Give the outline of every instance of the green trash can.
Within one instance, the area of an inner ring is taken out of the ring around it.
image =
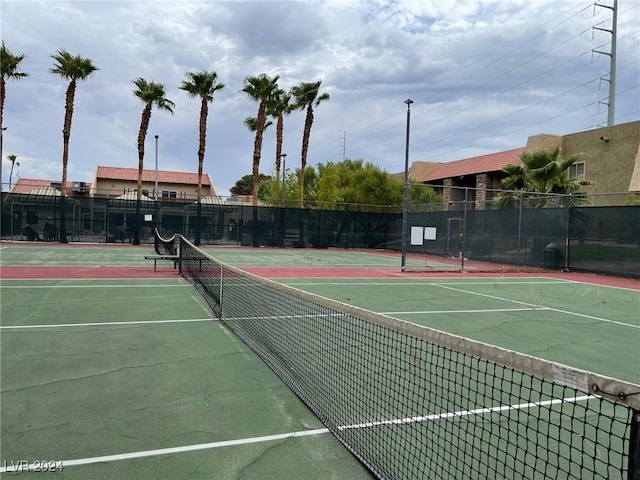
[[[553,243],[549,243],[544,249],[544,268],[550,270],[559,270],[560,266],[560,250],[559,246]]]

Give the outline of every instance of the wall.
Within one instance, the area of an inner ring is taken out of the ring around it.
[[[585,163],[585,179],[594,183],[593,185],[585,186],[583,190],[588,193],[602,193],[629,192],[634,168],[639,168],[638,150],[640,143],[640,121],[628,123],[564,136],[562,140],[562,156],[567,158],[575,154],[581,154],[580,161]],[[598,203],[602,205],[611,204],[602,198]],[[615,202],[619,205],[619,199]]]
[[[108,193],[111,196],[118,196],[123,194],[127,189],[133,191],[138,187],[136,181],[128,181],[109,179],[97,179],[95,185],[93,186],[92,193],[97,196],[104,196]],[[197,185],[185,184],[175,184],[158,182],[158,197],[161,198],[161,194],[164,190],[177,192],[178,198],[197,198]],[[153,192],[155,188],[155,182],[143,182],[142,190],[149,190],[149,197],[153,197]],[[206,196],[210,195],[210,186],[203,185],[202,195]]]

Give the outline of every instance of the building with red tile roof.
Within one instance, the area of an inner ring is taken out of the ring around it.
[[[431,172],[419,178],[422,183],[429,183],[450,178],[461,177],[499,171],[504,167],[510,164],[516,164],[520,163],[519,155],[526,150],[523,147],[511,150],[469,158],[461,160],[444,163],[439,163]]]
[[[640,128],[639,121],[561,136],[542,134],[529,137],[526,146],[489,154],[443,163],[419,161],[412,164],[409,171],[409,177],[413,180],[431,186],[442,195],[446,205],[464,201],[475,202],[475,209],[487,208],[488,204],[503,187],[501,181],[507,176],[503,171],[504,167],[511,164],[516,165],[521,163],[520,157],[522,153],[544,150],[548,152],[560,146],[564,159],[579,154],[579,158],[569,174],[591,183],[582,189],[584,193],[601,194],[637,192],[640,187]],[[616,168],[610,168],[615,164]]]
[[[47,194],[46,192],[54,193],[50,189],[60,190],[60,181],[41,179],[19,178],[17,182],[12,187],[10,193],[23,194],[31,194],[38,195]],[[74,196],[85,195],[89,193],[92,185],[91,183],[67,181],[66,186],[67,191]]]
[[[121,167],[97,166],[93,184],[93,196],[108,197],[117,196],[137,190],[138,169]],[[197,199],[197,192],[198,178],[197,173],[173,171],[157,170],[157,177],[158,191],[156,196],[160,199]],[[156,170],[144,169],[142,176],[142,193],[155,199]],[[202,196],[217,195],[208,174],[202,173]]]

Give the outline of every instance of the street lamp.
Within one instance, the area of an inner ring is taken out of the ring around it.
[[[406,239],[407,235],[408,207],[408,182],[409,160],[409,144],[410,122],[410,105],[414,102],[410,99],[403,101],[407,106],[406,131],[405,154],[404,182],[403,201],[402,230],[402,237],[401,242],[402,246],[401,271],[405,271],[406,261],[406,257],[407,243]]]
[[[282,184],[281,205],[283,209],[285,205],[285,189],[286,167],[286,158],[287,154],[285,153],[281,154],[282,160]]]

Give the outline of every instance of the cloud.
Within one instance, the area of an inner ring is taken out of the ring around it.
[[[226,88],[218,92],[209,112],[205,170],[224,195],[240,177],[250,173],[254,138],[241,122],[256,113],[258,105],[238,93],[246,75],[279,75],[283,89],[301,82],[319,80],[332,99],[317,107],[310,145],[309,164],[342,160],[343,150],[348,158],[362,158],[394,173],[403,169],[407,97],[412,99],[411,159],[445,161],[523,146],[530,134],[565,134],[593,128],[606,122],[608,56],[592,53],[592,49],[609,50],[611,35],[592,27],[611,28],[611,9],[587,7],[579,1],[458,0],[454,3],[431,0],[264,1],[64,1],[4,0],[2,4],[2,37],[10,51],[27,55],[22,68],[31,75],[22,81],[8,81],[4,114],[5,136],[4,154],[13,153],[24,159],[20,174],[26,177],[59,177],[66,82],[50,73],[52,53],[60,48],[91,58],[101,71],[78,85],[70,149],[69,179],[91,181],[96,165],[137,166],[136,141],[143,104],[133,96],[133,79],[140,77],[165,84],[168,98],[176,103],[174,115],[153,110],[146,146],[145,166],[154,165],[154,135],[159,134],[159,164],[162,169],[196,171],[199,104],[178,88],[187,71],[214,70]],[[618,0],[617,116],[622,124],[640,118],[640,66],[638,60],[640,6],[632,0]],[[299,161],[304,112],[295,111],[285,119],[284,151],[292,168]],[[275,157],[274,127],[266,131],[260,171],[271,174]],[[5,160],[2,180],[9,179]]]

